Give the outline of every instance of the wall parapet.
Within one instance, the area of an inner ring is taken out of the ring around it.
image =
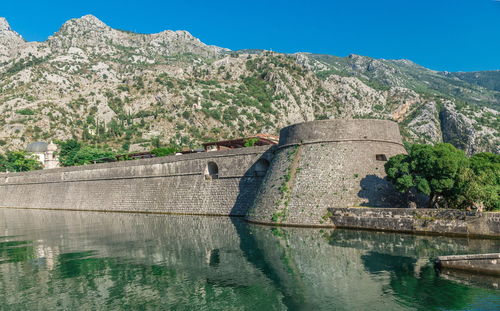
[[[293,145],[298,144],[322,142],[361,141],[375,141],[394,143],[402,145],[402,140],[399,132],[399,128],[397,123],[388,120],[368,119],[355,119],[353,120],[321,120],[296,124],[283,128],[280,132],[279,146]]]
[[[82,171],[100,169],[107,169],[121,167],[126,167],[157,164],[174,163],[194,160],[222,158],[243,155],[255,155],[262,154],[270,148],[269,146],[258,146],[254,147],[251,147],[218,151],[205,152],[179,155],[173,155],[161,157],[144,159],[138,159],[134,160],[105,163],[91,164],[79,166],[63,167],[45,170],[39,170],[23,172],[0,172],[0,176],[5,177],[40,175],[53,173]]]

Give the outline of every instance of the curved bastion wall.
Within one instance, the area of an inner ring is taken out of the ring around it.
[[[268,146],[192,154],[81,166],[20,173],[0,174],[0,207],[47,209],[91,210],[98,211],[135,212],[244,216],[253,200],[272,155]]]
[[[281,130],[279,144],[270,167],[247,217],[250,222],[292,225],[333,225],[328,208],[361,206],[372,207],[396,207],[401,205],[401,198],[385,178],[384,163],[392,156],[406,152],[402,143],[397,123],[391,121],[379,120],[355,119],[357,120],[329,120],[308,122],[290,126]]]

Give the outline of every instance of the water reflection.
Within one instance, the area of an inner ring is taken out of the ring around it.
[[[431,257],[444,254],[497,251],[500,247],[499,240],[475,240],[342,230],[324,230],[293,228],[276,228],[246,224],[240,219],[202,217],[38,211],[0,209],[0,309],[59,310],[76,309],[255,310],[496,310],[500,304],[499,291],[467,285],[437,275],[429,261]]]

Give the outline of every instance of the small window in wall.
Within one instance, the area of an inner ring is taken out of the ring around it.
[[[260,159],[255,163],[254,172],[255,176],[265,176],[266,173],[269,167],[269,161],[265,159]]]
[[[214,267],[218,267],[220,264],[220,250],[218,249],[213,249],[215,250],[211,250],[209,254],[209,266]]]
[[[376,160],[379,161],[387,161],[387,158],[385,154],[376,154]]]
[[[214,162],[208,162],[207,166],[205,170],[205,179],[209,180],[218,178],[218,167],[216,163]]]

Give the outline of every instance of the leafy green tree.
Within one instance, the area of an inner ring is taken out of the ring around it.
[[[178,152],[179,152],[179,148],[173,146],[169,146],[169,147],[156,148],[151,151],[152,154],[158,157],[170,155],[174,154]]]
[[[106,162],[106,159],[114,158],[116,154],[112,151],[91,146],[82,146],[76,153],[73,159],[74,165],[81,165]]]
[[[434,207],[439,203],[456,208],[464,209],[475,208],[479,210],[489,210],[500,209],[499,202],[500,180],[500,156],[490,153],[480,153],[468,159],[462,151],[449,144],[442,143],[434,146],[417,144],[409,146],[407,155],[400,154],[389,159],[385,166],[387,177],[394,185],[397,190],[407,193],[413,189],[430,197],[429,206]]]
[[[496,155],[491,153],[479,153],[470,158],[469,167],[463,168],[458,176],[453,192],[449,199],[450,204],[459,208],[466,208],[473,207],[479,210],[500,210],[500,155]]]
[[[20,172],[27,171],[42,169],[42,164],[37,160],[35,156],[30,155],[23,151],[8,151],[5,156],[0,155],[0,171]]]
[[[257,138],[251,138],[247,139],[244,143],[244,147],[251,147],[255,146],[255,144],[260,140]]]
[[[4,172],[7,171],[7,159],[4,155],[0,154],[0,172]]]
[[[463,151],[457,149],[450,144],[442,143],[434,146],[417,144],[410,146],[409,151],[407,155],[398,155],[392,158],[385,164],[385,168],[388,179],[395,185],[396,189],[402,192],[407,192],[414,188],[419,192],[430,196],[430,206],[435,206],[439,198],[445,198],[449,195],[455,185],[460,169],[467,166],[468,160]]]
[[[157,149],[161,147],[161,142],[160,137],[156,136],[151,139],[151,145]]]
[[[57,143],[59,147],[59,159],[61,166],[71,166],[75,165],[75,160],[74,160],[76,155],[81,148],[82,146],[78,141],[74,139],[69,139],[71,140],[62,141],[58,141]]]

